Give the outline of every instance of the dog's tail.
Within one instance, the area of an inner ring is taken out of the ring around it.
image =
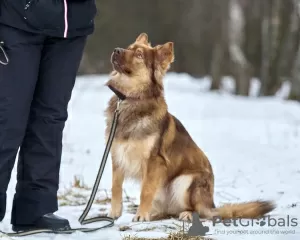
[[[203,217],[208,219],[219,218],[224,220],[225,219],[233,219],[240,218],[253,219],[257,219],[262,217],[276,208],[275,204],[271,201],[253,201],[251,202],[242,203],[226,204],[224,205],[216,208],[208,209],[198,209],[199,214]]]

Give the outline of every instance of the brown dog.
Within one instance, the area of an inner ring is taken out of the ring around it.
[[[145,221],[156,220],[172,216],[176,216],[183,220],[191,220],[193,211],[198,212],[202,218],[211,219],[215,216],[226,218],[258,218],[271,211],[275,208],[272,202],[266,201],[255,201],[247,203],[231,204],[216,208],[214,202],[214,176],[209,160],[193,140],[187,131],[178,119],[169,113],[164,96],[163,78],[174,59],[173,43],[169,42],[162,45],[151,47],[147,34],[143,33],[126,49],[116,48],[113,53],[111,59],[114,70],[107,84],[116,95],[112,97],[106,110],[107,122],[106,137],[108,137],[114,112],[117,106],[118,97],[125,98],[120,105],[120,115],[115,137],[111,150],[113,174],[112,185],[112,197],[110,217],[117,218],[122,215],[122,185],[125,178],[133,178],[141,183],[140,205],[133,221]]]

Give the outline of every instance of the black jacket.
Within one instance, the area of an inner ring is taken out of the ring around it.
[[[67,38],[71,37],[88,35],[94,32],[94,21],[97,11],[95,3],[95,0],[0,0],[0,23],[31,32],[43,34],[55,37],[63,37]]]

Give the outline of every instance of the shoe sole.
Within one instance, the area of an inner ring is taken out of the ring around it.
[[[49,230],[55,232],[53,233],[58,232],[67,231],[71,230],[71,227],[70,226],[66,226],[58,228],[44,228],[32,226],[12,226],[12,230],[15,232],[33,231],[40,230]]]

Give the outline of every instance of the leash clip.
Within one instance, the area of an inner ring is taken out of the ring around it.
[[[117,107],[115,111],[115,112],[119,112],[120,106],[120,105],[122,101],[120,98],[118,98]]]
[[[0,49],[4,56],[5,60],[5,62],[4,62],[0,60],[0,64],[4,65],[8,65],[9,61],[9,59],[4,49],[4,42],[2,41],[0,41]]]

